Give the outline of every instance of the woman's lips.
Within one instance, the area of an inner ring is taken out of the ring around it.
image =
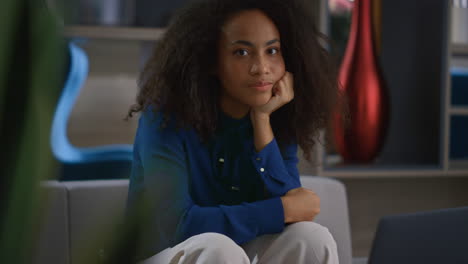
[[[248,86],[255,89],[258,91],[262,92],[267,91],[271,88],[272,84],[271,82],[259,82],[255,83]]]

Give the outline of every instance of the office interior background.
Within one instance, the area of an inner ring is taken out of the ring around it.
[[[73,110],[69,125],[68,132],[72,143],[78,146],[88,146],[118,143],[132,143],[137,125],[138,118],[123,121],[130,105],[134,103],[137,88],[136,83],[138,75],[150,53],[158,35],[157,28],[166,23],[162,15],[160,20],[146,21],[142,18],[133,22],[148,30],[140,32],[121,31],[106,37],[105,28],[88,25],[66,28],[65,35],[73,38],[86,52],[89,58],[90,68],[88,79]],[[311,164],[302,159],[300,163],[301,174],[334,177],[343,182],[347,189],[354,256],[368,256],[378,221],[383,216],[387,215],[463,206],[468,205],[468,148],[465,153],[466,160],[452,166],[461,166],[461,173],[452,175],[444,172],[426,173],[426,168],[437,167],[442,146],[429,159],[435,157],[437,161],[428,163],[420,152],[422,166],[414,162],[392,161],[363,169],[333,170],[336,155],[329,155],[319,148],[317,156],[322,161]],[[387,1],[383,1],[383,21],[383,50],[385,47],[386,30],[398,30],[397,26],[412,22],[413,11],[404,11],[398,16],[386,12],[385,8],[403,8],[407,5],[412,5],[408,9],[417,7],[419,12],[433,12],[432,16],[450,20],[450,40],[430,39],[424,40],[440,43],[449,43],[445,60],[449,67],[468,67],[468,29],[467,8],[460,3],[451,7],[450,14],[444,14],[439,10],[431,10],[422,3],[405,3],[391,6]],[[318,20],[323,30],[330,34],[333,16],[342,16],[350,21],[350,11],[345,8],[336,15],[331,8],[339,8],[340,1],[317,1]],[[404,146],[409,139],[399,134],[408,132],[405,127],[398,127],[394,137],[387,138],[401,156],[405,151]],[[401,102],[392,102],[393,108],[404,108],[404,111],[412,111],[413,107],[404,105],[425,98],[422,92],[422,98],[400,98]],[[442,125],[415,127],[417,133],[436,133],[442,139],[443,135],[430,129],[444,129]],[[109,17],[108,23],[130,23],[127,14],[113,22]],[[154,6],[171,9],[165,1],[152,1]],[[421,46],[419,56],[425,56],[424,52],[434,52],[434,47],[425,48]],[[95,18],[81,18],[84,24],[96,23]],[[438,121],[444,113],[440,112],[428,118]],[[407,44],[424,45],[416,39],[409,39]],[[429,74],[423,69],[416,74],[421,74],[420,79]],[[463,128],[468,136],[468,117]],[[434,89],[442,91],[442,84],[436,84]],[[184,1],[172,1],[176,7]],[[456,143],[468,146],[466,141]],[[424,67],[417,63],[413,67]],[[403,110],[395,113],[404,115]],[[407,21],[395,23],[399,19]],[[444,107],[439,104],[432,107]],[[428,23],[427,27],[436,26]],[[423,167],[419,174],[418,167]],[[408,97],[416,95],[409,93]],[[413,57],[408,60],[418,59]],[[400,40],[405,43],[405,39]]]
[[[388,135],[382,152],[373,163],[364,165],[343,165],[336,150],[327,144],[319,144],[314,151],[314,162],[308,162],[302,158],[299,165],[300,174],[336,178],[346,186],[349,209],[353,257],[368,257],[379,218],[387,215],[416,212],[445,208],[468,206],[468,86],[456,91],[451,90],[451,68],[468,68],[468,2],[462,0],[448,1],[447,9],[431,8],[431,3],[439,3],[443,0],[432,0],[427,2],[395,0],[374,0],[381,4],[381,40],[382,50],[379,56],[386,77],[396,81],[390,92],[392,117]],[[130,106],[135,102],[138,75],[174,10],[186,1],[142,1],[110,0],[97,2],[84,0],[68,2],[68,6],[58,1],[48,0],[47,5],[51,11],[63,20],[63,37],[73,42],[85,51],[89,61],[89,72],[69,119],[67,131],[71,143],[78,147],[86,147],[110,144],[132,144],[137,126],[138,116],[124,121]],[[323,32],[333,37],[332,32],[344,31],[344,39],[335,39],[346,44],[346,32],[349,28],[353,1],[343,0],[317,0],[315,4],[317,12],[317,22]],[[421,84],[411,86],[398,78],[396,69],[401,64],[410,64],[411,84]],[[452,94],[466,95],[465,105],[452,103]],[[413,54],[404,54],[392,48],[399,45],[412,47]],[[427,84],[422,80],[431,75],[437,75],[440,82]],[[430,35],[431,27],[442,28],[443,38],[438,34]],[[434,18],[426,21],[423,28],[416,20]],[[64,6],[67,11],[65,16],[61,18],[60,11]],[[437,64],[439,71],[434,72],[430,62]],[[449,150],[461,147],[461,151],[454,154]],[[156,16],[148,10],[159,10]],[[451,120],[458,117],[457,126]],[[430,94],[426,98],[424,90]]]

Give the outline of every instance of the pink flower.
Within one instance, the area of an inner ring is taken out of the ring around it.
[[[329,8],[331,13],[334,14],[340,14],[351,11],[353,6],[353,0],[329,0]]]

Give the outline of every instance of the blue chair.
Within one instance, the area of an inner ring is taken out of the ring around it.
[[[62,93],[58,102],[53,119],[50,139],[52,151],[55,157],[62,165],[59,180],[79,180],[102,179],[111,179],[128,178],[130,174],[131,163],[132,159],[132,145],[126,144],[107,145],[82,148],[73,146],[70,142],[67,136],[67,124],[74,105],[78,97],[80,90],[84,83],[88,73],[88,60],[84,51],[73,43],[68,44],[69,52],[69,70]]]

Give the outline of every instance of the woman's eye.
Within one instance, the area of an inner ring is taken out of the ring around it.
[[[244,56],[248,55],[248,54],[247,50],[241,49],[237,50],[233,53],[236,55]]]
[[[270,48],[269,50],[268,48],[268,53],[273,55],[279,53],[279,49],[275,48]]]

